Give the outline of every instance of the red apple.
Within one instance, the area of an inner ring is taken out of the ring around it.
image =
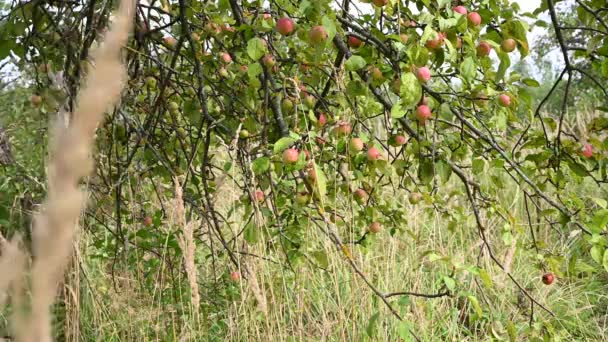
[[[373,4],[379,7],[382,7],[388,4],[388,0],[373,0]]]
[[[254,195],[257,202],[260,203],[264,202],[265,196],[265,195],[263,191],[258,189],[258,190],[255,191]]]
[[[379,68],[375,67],[374,66],[371,70],[371,75],[373,80],[376,81],[382,81],[384,78],[384,76],[382,72]]]
[[[515,50],[517,44],[515,40],[511,38],[504,40],[501,44],[501,49],[505,52],[509,53]]]
[[[591,144],[587,143],[585,143],[581,151],[582,155],[587,158],[591,158],[593,154],[593,149]]]
[[[482,19],[480,15],[476,12],[472,12],[467,15],[468,23],[473,26],[479,26],[481,23]]]
[[[30,99],[30,103],[34,106],[39,106],[42,102],[42,97],[40,95],[34,94],[35,95],[31,95]]]
[[[167,45],[172,48],[176,46],[177,45],[177,41],[174,37],[168,36],[166,37],[163,38],[163,39],[166,45]]]
[[[418,192],[412,192],[409,196],[409,202],[412,204],[416,204],[420,202],[423,198],[422,194]]]
[[[287,17],[282,17],[284,18],[281,18],[277,21],[276,28],[279,33],[284,36],[287,36],[293,33],[295,28],[295,24],[294,24],[293,20]]]
[[[239,272],[237,271],[232,271],[230,274],[230,280],[234,281],[232,282],[237,282],[239,281],[241,277]]]
[[[327,122],[327,120],[326,116],[322,113],[320,113],[318,117],[317,122],[318,126],[321,127],[325,126]]]
[[[403,135],[399,134],[392,136],[389,140],[390,144],[395,147],[402,146],[406,144],[408,140],[408,138]]]
[[[152,226],[153,222],[153,219],[149,216],[145,216],[143,222],[144,226],[148,227]]]
[[[480,42],[477,48],[477,55],[480,57],[484,57],[489,55],[491,51],[491,46],[487,42],[483,41],[481,42]]]
[[[270,20],[271,18],[271,14],[269,13],[264,13],[263,15],[263,19],[266,20]]]
[[[429,50],[435,50],[439,49],[443,46],[444,42],[444,36],[442,33],[438,33],[438,37],[434,39],[428,40],[425,45]]]
[[[345,135],[343,136],[350,134],[352,130],[351,124],[345,121],[339,121],[335,130],[338,135]]]
[[[368,196],[367,192],[363,189],[359,188],[354,192],[354,196],[357,202],[361,204],[363,204],[368,197]]]
[[[225,52],[221,54],[221,60],[226,64],[228,64],[232,62],[232,58],[230,54]]]
[[[511,104],[511,99],[509,95],[505,94],[502,94],[498,96],[498,98],[499,104],[504,107],[509,107]]]
[[[368,160],[373,161],[380,159],[382,156],[380,151],[376,148],[372,146],[373,147],[369,147],[367,151],[367,156]]]
[[[290,149],[286,149],[283,153],[283,162],[286,164],[294,164],[298,161],[299,157],[299,151],[293,148],[288,148]]]
[[[421,83],[425,83],[428,82],[431,78],[431,73],[428,67],[421,67],[417,69],[416,75],[418,79]]]
[[[554,282],[555,278],[553,273],[547,273],[542,276],[542,282],[546,285],[550,285]]]
[[[349,36],[348,39],[348,45],[352,48],[358,48],[362,46],[363,45],[363,41],[358,38],[354,36]]]
[[[323,43],[328,37],[328,34],[326,30],[323,26],[319,25],[313,27],[312,28],[309,32],[309,38],[312,43],[317,44]]]
[[[354,151],[362,151],[364,147],[364,143],[362,139],[355,137],[350,140],[349,145],[350,149]]]
[[[381,224],[378,222],[373,222],[368,226],[367,231],[375,234],[381,232],[382,230]]]
[[[463,6],[457,6],[453,8],[453,11],[462,15],[467,15],[467,9]]]
[[[268,54],[263,57],[262,62],[267,68],[272,68],[275,64],[276,63],[274,58],[272,55]]]
[[[430,108],[426,105],[419,105],[416,110],[415,115],[418,121],[422,124],[424,124],[432,115]]]

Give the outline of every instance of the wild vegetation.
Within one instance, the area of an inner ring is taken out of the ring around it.
[[[52,310],[52,336],[57,340],[163,341],[214,340],[420,340],[603,340],[607,331],[608,289],[606,154],[608,51],[608,8],[601,0],[543,1],[534,13],[521,13],[518,4],[505,0],[267,1],[138,1],[130,15],[134,25],[127,42],[109,38],[123,18],[114,3],[91,0],[74,2],[4,1],[0,29],[0,57],[5,58],[0,99],[5,109],[0,119],[0,233],[1,296],[10,284],[11,274],[32,286],[12,282],[9,304],[0,313],[0,337],[37,341],[51,332],[19,329],[19,310],[24,301],[31,304],[34,319],[46,314],[51,296],[37,297],[40,282],[46,292],[60,282]],[[104,122],[86,121],[90,132],[95,132],[94,169],[86,179],[87,141],[58,139],[79,128],[83,118],[107,109]],[[49,214],[67,236],[43,235],[36,213]],[[117,62],[119,45],[127,76],[118,103],[111,96],[121,91],[119,64],[108,69],[103,60]],[[529,41],[529,30],[541,27],[546,33]],[[74,200],[79,187],[88,192],[87,202]],[[63,256],[71,258],[62,282]],[[52,203],[73,202],[72,211]],[[108,58],[95,58],[94,51],[106,51]],[[57,174],[57,161],[70,171]],[[49,122],[64,127],[56,134]],[[14,266],[22,262],[26,277]],[[69,183],[69,192],[55,185]]]

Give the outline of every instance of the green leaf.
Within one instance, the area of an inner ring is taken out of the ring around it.
[[[468,82],[470,83],[474,78],[476,74],[476,66],[474,61],[472,57],[466,57],[460,67],[460,73],[463,78]]]
[[[329,266],[329,262],[328,257],[325,251],[316,251],[312,253],[314,255],[313,256],[321,268],[326,268]]]
[[[593,245],[590,251],[591,256],[593,260],[599,264],[603,262],[603,260],[602,259],[605,254],[604,248],[598,245]]]
[[[287,149],[288,148],[297,140],[292,137],[284,137],[275,142],[274,147],[274,153],[280,153]]]
[[[485,287],[490,288],[494,287],[493,286],[493,282],[491,278],[485,269],[480,269],[479,271],[479,275]]]
[[[258,63],[257,62],[249,65],[248,68],[247,73],[249,78],[252,79],[256,78],[259,75],[263,72],[263,70],[262,66]]]
[[[402,340],[407,341],[413,341],[413,337],[411,333],[412,327],[413,327],[411,322],[406,321],[401,321],[398,323],[397,330],[397,334]]]
[[[602,231],[606,226],[608,223],[608,209],[601,209],[596,212],[592,219],[590,226],[592,232],[594,233],[598,233]]]
[[[455,280],[453,278],[446,276],[444,276],[443,279],[444,284],[445,284],[447,289],[451,292],[454,292],[456,284]]]
[[[249,222],[245,228],[244,233],[244,240],[250,244],[255,244],[259,239],[259,230],[253,222]]]
[[[418,103],[422,97],[422,88],[416,77],[413,73],[410,72],[401,74],[401,85],[400,90],[401,102],[405,109],[409,109],[414,107]]]
[[[603,257],[602,262],[604,268],[608,273],[608,251],[607,249],[604,253]]]
[[[369,337],[373,337],[376,335],[377,331],[377,324],[379,317],[379,313],[377,312],[371,316],[368,322],[367,329],[366,327],[366,332]]]
[[[328,34],[328,39],[326,41],[331,42],[335,36],[337,32],[335,23],[334,22],[330,17],[326,16],[325,15],[322,19],[322,24],[325,28]]]
[[[267,52],[267,51],[266,47],[261,39],[256,37],[249,40],[247,44],[247,53],[251,59],[255,60],[254,61],[258,60],[264,56]]]
[[[431,160],[425,159],[424,159],[420,161],[420,162],[418,170],[418,176],[420,180],[423,184],[427,184],[430,183],[434,176],[433,164]]]
[[[495,82],[500,82],[505,76],[505,74],[508,69],[511,65],[511,62],[508,54],[503,52],[499,52],[498,55],[500,62],[498,70],[495,77]]]
[[[263,174],[265,172],[270,168],[270,159],[267,157],[260,157],[253,161],[252,168],[254,173],[257,175]]]
[[[483,315],[483,311],[480,305],[478,300],[475,296],[471,295],[467,296],[467,297],[473,306],[478,317],[482,317]]]
[[[362,56],[352,55],[345,63],[345,69],[348,71],[356,71],[361,69],[366,66],[367,63],[364,58],[360,57]]]
[[[540,85],[541,84],[537,81],[533,79],[529,78],[526,78],[521,81],[526,85],[530,87],[539,87]]]
[[[435,169],[437,173],[440,177],[443,183],[446,183],[449,179],[452,173],[452,169],[448,163],[444,160],[438,160],[435,165]]]
[[[315,192],[318,196],[321,203],[321,205],[323,205],[327,191],[326,189],[327,179],[321,167],[319,166],[315,163],[314,166],[316,174],[315,188]]]
[[[402,107],[400,102],[397,102],[392,106],[391,111],[391,117],[397,119],[398,119],[404,116],[405,115],[405,111]]]

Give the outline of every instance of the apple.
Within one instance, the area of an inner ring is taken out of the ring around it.
[[[453,11],[462,15],[467,15],[467,9],[463,6],[457,6],[453,8]]]
[[[276,28],[279,33],[284,36],[287,36],[293,33],[295,28],[295,24],[294,24],[293,20],[287,17],[282,17],[284,18],[281,18],[277,21]]]
[[[303,206],[308,204],[309,203],[311,198],[308,192],[302,191],[304,192],[298,192],[296,195],[296,203]]]
[[[421,201],[423,197],[421,193],[417,192],[411,192],[409,196],[409,202],[412,204],[417,204]]]
[[[157,84],[157,80],[154,77],[150,76],[146,78],[146,85],[151,88],[156,88]]]
[[[149,216],[145,216],[143,222],[144,226],[148,227],[152,226],[153,222],[153,219]]]
[[[229,74],[226,68],[222,67],[219,70],[220,77],[221,76],[225,78],[226,78],[230,75]]]
[[[546,285],[550,285],[554,282],[555,278],[553,273],[547,273],[542,276],[542,282]]]
[[[430,50],[435,50],[439,49],[443,46],[445,35],[444,37],[443,33],[438,33],[438,37],[434,39],[429,40],[425,43],[425,47],[426,47]]]
[[[406,34],[400,34],[400,41],[404,44],[406,44],[408,42],[409,38],[410,37]]]
[[[467,15],[468,23],[472,26],[479,26],[481,23],[482,19],[478,12],[472,12]]]
[[[39,106],[42,102],[42,97],[40,95],[34,94],[30,96],[30,103],[34,106]]]
[[[169,110],[173,113],[174,113],[178,112],[180,108],[179,104],[173,101],[172,101],[170,102],[169,103]]]
[[[199,40],[200,42],[200,38],[199,34],[193,32],[192,34],[191,32],[191,37],[193,40],[198,42]]]
[[[498,101],[501,106],[505,107],[509,107],[511,104],[511,98],[506,94],[502,94],[498,96]]]
[[[344,121],[340,121],[335,129],[336,133],[343,136],[350,134],[352,130],[352,126],[348,122]]]
[[[352,151],[362,151],[364,147],[364,143],[362,139],[355,137],[356,138],[352,138],[349,143],[349,146]]]
[[[289,113],[294,109],[294,105],[293,101],[288,98],[284,98],[281,104],[281,108],[284,113]]]
[[[172,48],[174,48],[177,44],[178,41],[173,37],[169,36],[165,37],[164,36],[163,40],[166,45]]]
[[[371,70],[371,75],[373,80],[376,81],[382,81],[384,78],[382,71],[378,68],[377,67],[373,67]]]
[[[589,158],[591,158],[593,154],[593,149],[591,144],[587,143],[585,143],[582,148],[581,153],[584,157]]]
[[[327,121],[327,119],[324,113],[320,113],[317,120],[317,125],[320,127],[322,127],[326,125]]]
[[[375,234],[381,232],[382,230],[381,224],[378,222],[373,222],[368,226],[367,231]]]
[[[418,121],[422,124],[424,124],[432,115],[430,108],[426,105],[422,105],[418,106],[415,112],[415,115]]]
[[[310,167],[307,173],[307,178],[311,183],[315,183],[317,179],[316,168],[314,167]]]
[[[431,73],[428,67],[421,67],[417,69],[416,76],[421,83],[424,83],[428,82],[431,78]]]
[[[242,65],[239,67],[239,71],[243,73],[247,73],[248,71],[248,65]]]
[[[477,55],[480,57],[484,57],[489,55],[491,51],[491,47],[487,42],[483,41],[481,42],[480,42],[477,48]]]
[[[262,62],[267,68],[272,68],[276,63],[276,62],[273,56],[269,54],[263,57]]]
[[[232,58],[230,54],[225,52],[221,54],[221,60],[226,64],[228,64],[232,62]]]
[[[283,153],[283,162],[286,164],[294,164],[298,161],[299,157],[299,151],[294,148],[288,148],[290,149],[286,149]]]
[[[310,31],[309,32],[309,39],[311,43],[318,44],[323,43],[328,38],[328,34],[325,28],[321,25],[317,25],[317,26],[312,27]]]
[[[245,139],[249,137],[250,133],[249,134],[248,130],[242,129],[239,133],[239,137],[243,139]]]
[[[238,282],[240,280],[241,276],[239,272],[237,271],[232,271],[230,274],[230,280],[232,280],[234,282]]]
[[[363,189],[359,188],[354,192],[354,196],[356,200],[359,204],[363,204],[368,197],[368,196],[367,192]]]
[[[314,107],[315,103],[315,97],[312,95],[306,95],[304,98],[304,104],[311,109]]]
[[[382,156],[380,151],[376,148],[372,146],[373,147],[369,147],[367,151],[367,156],[368,160],[373,161],[375,161],[381,158]]]
[[[270,13],[264,13],[263,15],[263,19],[266,20],[270,20],[272,17]]]
[[[260,203],[264,202],[265,196],[264,192],[263,191],[258,189],[254,193],[255,200],[259,203]]]
[[[348,45],[352,48],[358,48],[362,46],[363,45],[363,41],[358,38],[354,36],[349,36],[348,39]]]
[[[388,4],[388,0],[373,0],[373,4],[378,7],[382,7]]]
[[[402,146],[406,144],[408,140],[408,138],[403,135],[399,134],[390,137],[389,139],[389,143],[390,145],[395,147]]]
[[[511,38],[504,40],[501,44],[501,49],[505,52],[509,53],[515,50],[517,44],[515,40]]]

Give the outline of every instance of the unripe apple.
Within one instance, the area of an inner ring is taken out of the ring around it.
[[[553,273],[547,273],[542,276],[542,282],[546,285],[550,285],[554,282],[554,278],[555,278]]]
[[[143,222],[144,226],[148,227],[152,226],[153,222],[153,219],[149,216],[145,216]]]
[[[239,71],[242,73],[247,73],[248,71],[248,65],[242,65],[239,67]]]
[[[380,151],[376,148],[372,146],[373,147],[369,147],[367,151],[367,159],[371,161],[375,161],[381,158],[382,156]]]
[[[489,55],[491,51],[491,46],[487,42],[483,41],[481,42],[480,42],[477,48],[477,55],[480,57],[484,57]]]
[[[362,46],[363,45],[363,41],[358,38],[354,36],[349,36],[348,39],[348,45],[352,48],[358,48]]]
[[[591,158],[593,154],[593,149],[591,144],[587,143],[585,143],[582,148],[581,153],[584,157],[589,158]]]
[[[218,72],[219,72],[219,75],[225,78],[226,78],[230,75],[229,74],[226,68],[222,67],[221,67]]]
[[[226,64],[228,64],[232,62],[232,58],[230,54],[226,52],[225,52],[221,54],[221,60]]]
[[[384,78],[382,71],[378,68],[377,67],[373,67],[371,70],[371,75],[373,80],[376,81],[382,81]]]
[[[268,54],[263,57],[262,62],[267,68],[272,68],[276,63],[274,58],[272,55]]]
[[[284,98],[281,104],[281,108],[284,113],[289,113],[293,111],[294,105],[293,101],[288,98]]]
[[[364,147],[364,143],[362,139],[355,137],[356,138],[352,138],[349,143],[349,146],[352,151],[358,151],[356,152],[362,151]]]
[[[294,164],[298,161],[299,155],[299,151],[293,148],[288,148],[290,149],[286,149],[283,153],[283,162],[286,164]]]
[[[378,222],[373,222],[368,226],[367,231],[374,234],[381,232],[382,230],[381,224]]]
[[[479,26],[481,23],[482,19],[480,15],[476,12],[472,12],[467,15],[468,23],[472,26]]]
[[[309,41],[315,44],[323,43],[328,38],[328,34],[326,30],[323,26],[319,25],[313,27],[312,28],[309,32]]]
[[[418,79],[421,83],[425,83],[428,82],[431,78],[431,73],[428,67],[421,67],[417,69],[416,75]]]
[[[363,189],[359,188],[354,192],[354,196],[356,200],[359,204],[362,204],[367,200],[368,196],[367,192]]]
[[[308,192],[303,191],[305,192],[298,192],[296,195],[296,203],[303,206],[308,204],[309,203],[311,198]]]
[[[156,88],[157,84],[157,82],[156,78],[150,76],[146,78],[146,83],[148,87],[152,88]]]
[[[511,38],[504,40],[501,44],[501,49],[505,52],[509,53],[515,50],[517,44],[515,40]]]
[[[40,95],[34,94],[30,96],[30,103],[34,106],[39,106],[42,102],[42,97]]]
[[[399,134],[390,137],[389,139],[389,143],[390,145],[395,147],[402,146],[406,144],[408,140],[408,138],[403,135]]]
[[[306,95],[304,98],[304,104],[308,107],[312,109],[314,107],[315,103],[315,97],[312,95]]]
[[[426,105],[419,105],[416,110],[415,115],[418,121],[422,124],[424,124],[432,115],[430,108]]]
[[[335,130],[338,135],[344,136],[350,134],[352,130],[351,124],[345,121],[339,121]]]
[[[249,137],[250,133],[249,134],[248,130],[242,129],[239,133],[240,138],[245,139]]]
[[[373,0],[373,4],[378,7],[382,7],[388,4],[388,0]]]
[[[327,121],[327,119],[324,113],[320,113],[317,121],[317,125],[320,127],[322,127],[326,125]]]
[[[498,98],[499,104],[504,107],[509,107],[511,104],[511,98],[506,94],[502,94],[498,96]]]
[[[234,281],[232,282],[237,282],[239,281],[241,277],[239,272],[237,271],[232,271],[230,274],[230,280]]]
[[[173,113],[174,113],[178,112],[180,108],[179,104],[173,101],[172,101],[170,102],[169,103],[169,110]]]
[[[412,204],[417,204],[421,201],[423,197],[421,193],[417,192],[411,192],[409,196],[409,202]]]
[[[284,36],[287,36],[293,33],[295,28],[295,24],[294,24],[293,20],[287,17],[282,17],[284,18],[281,18],[277,21],[276,28],[279,33]]]
[[[453,11],[462,15],[467,15],[467,9],[463,6],[457,6],[453,8]]]
[[[260,203],[264,202],[265,196],[264,192],[263,191],[258,189],[254,193],[255,200],[259,203]]]

